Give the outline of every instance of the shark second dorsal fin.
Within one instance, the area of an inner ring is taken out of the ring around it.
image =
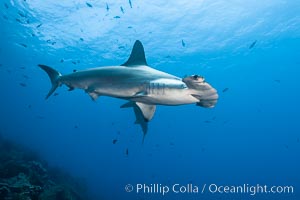
[[[146,61],[145,55],[144,48],[142,44],[139,40],[136,40],[136,42],[134,44],[132,51],[128,60],[123,64],[120,66],[128,66],[128,67],[140,65],[148,65]]]

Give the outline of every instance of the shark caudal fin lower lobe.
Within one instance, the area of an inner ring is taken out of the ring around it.
[[[60,84],[59,79],[61,76],[61,74],[59,72],[52,68],[48,66],[39,64],[38,66],[45,71],[48,75],[52,84],[52,86],[47,95],[45,98],[46,99],[48,99]]]

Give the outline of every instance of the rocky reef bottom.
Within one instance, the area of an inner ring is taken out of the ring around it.
[[[88,199],[85,185],[82,180],[77,180],[61,170],[52,168],[49,167],[46,162],[41,159],[37,154],[19,145],[0,137],[0,199],[3,200],[84,200]]]

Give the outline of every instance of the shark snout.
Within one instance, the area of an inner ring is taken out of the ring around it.
[[[217,92],[216,89],[212,88],[211,89],[205,92],[205,94],[200,100],[197,104],[197,105],[207,108],[211,108],[215,106],[217,102],[218,98],[219,97]]]
[[[192,96],[193,96],[199,100],[199,102],[197,102],[197,105],[203,107],[207,108],[211,108],[215,106],[218,100],[219,96],[216,89],[213,88],[213,87],[206,83],[206,86],[202,88],[203,89],[196,91],[199,93],[197,94],[192,94]]]

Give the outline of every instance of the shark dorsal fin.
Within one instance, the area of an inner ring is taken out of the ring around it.
[[[146,61],[145,55],[144,48],[142,44],[139,40],[136,40],[136,42],[134,44],[132,51],[128,60],[123,64],[120,66],[126,66],[130,67],[131,66],[144,65],[148,65]]]

